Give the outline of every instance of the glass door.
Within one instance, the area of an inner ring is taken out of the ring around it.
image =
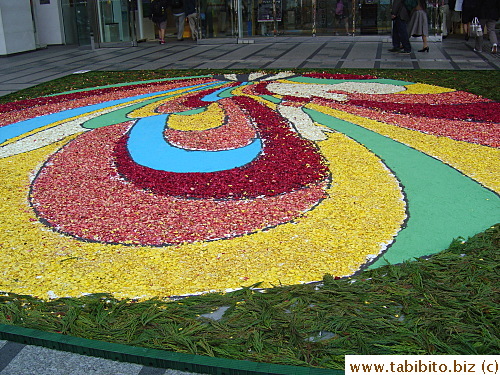
[[[226,0],[231,1],[228,12],[234,16],[236,29],[241,27],[243,37],[262,36],[288,36],[292,35],[309,36],[316,35],[320,36],[331,35],[343,36],[365,34],[390,35],[392,24],[390,13],[392,0]],[[213,16],[204,12],[206,5],[213,1],[225,1],[223,0],[200,0],[203,37],[208,38],[215,36],[211,33],[211,29],[203,26],[210,25]],[[241,15],[237,15],[238,5],[241,1]],[[232,35],[236,35],[234,30]]]
[[[124,46],[137,45],[137,41],[135,29],[135,20],[136,0],[61,0],[61,4],[64,28],[65,44],[77,44],[81,46],[103,47]]]
[[[95,20],[96,28],[94,28],[95,42],[101,47],[117,45],[117,46],[130,45],[136,45],[135,26],[133,7],[131,1],[127,0],[89,0],[95,10]]]
[[[65,44],[77,44],[81,46],[86,46],[91,44],[91,27],[87,0],[61,0],[61,6],[64,29]]]
[[[244,36],[268,36],[291,35],[312,35],[314,26],[314,15],[313,0],[242,0],[242,27]]]

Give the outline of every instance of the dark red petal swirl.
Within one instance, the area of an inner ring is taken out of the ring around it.
[[[114,152],[116,168],[120,174],[140,188],[149,190],[157,194],[191,198],[237,199],[244,198],[253,198],[261,196],[274,196],[295,190],[319,181],[323,181],[329,174],[325,160],[316,147],[313,142],[302,138],[292,130],[288,122],[281,117],[278,113],[250,98],[244,97],[236,97],[232,99],[240,108],[244,109],[256,127],[263,144],[263,149],[260,155],[252,162],[242,167],[209,173],[179,173],[156,170],[136,164],[131,158],[127,150],[127,135],[121,138],[117,144]]]

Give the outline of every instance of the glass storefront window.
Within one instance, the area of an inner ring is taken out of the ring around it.
[[[87,6],[87,0],[62,0],[61,6],[64,28],[65,44],[91,45],[91,30],[89,12]]]
[[[244,37],[260,36],[299,35],[315,35],[390,34],[392,25],[390,16],[391,2],[387,0],[241,0],[242,6],[242,25]],[[238,0],[233,0],[228,4],[221,0],[200,0],[201,24],[204,38],[216,37],[232,35],[237,36],[237,26],[226,28],[222,26],[232,16],[236,17],[233,24],[237,24],[237,12]],[[343,15],[336,14],[337,6],[337,1],[343,1]],[[232,30],[230,33],[224,32],[225,28]],[[215,13],[219,14],[219,18],[213,17]]]
[[[227,0],[200,0],[200,17],[202,34],[203,38],[208,38],[225,37],[228,30],[231,35],[231,29],[228,25],[229,16],[228,18],[229,5]]]
[[[311,35],[313,28],[313,0],[243,0],[244,36],[263,36],[286,35]]]
[[[99,0],[97,6],[97,12],[99,27],[100,43],[109,43],[126,42],[131,41],[130,22],[129,17],[128,0]]]
[[[241,25],[243,37],[293,35],[307,36],[342,35],[390,35],[392,27],[392,22],[390,14],[392,4],[391,0],[199,0],[201,25],[203,38],[238,36],[238,3],[241,2]],[[437,32],[438,7],[429,3],[428,12],[430,34]],[[339,1],[343,2],[343,15],[337,14],[337,5]]]
[[[61,6],[65,30],[64,29],[65,39],[67,44],[91,45],[93,35],[96,45],[102,45],[113,43],[134,42],[135,36],[130,16],[131,12],[129,0],[62,0]]]
[[[199,12],[199,27],[203,39],[208,38],[278,36],[375,35],[390,35],[392,26],[390,14],[392,0],[197,0]],[[134,17],[137,6],[135,0],[61,0],[65,29],[66,44],[90,45],[93,34],[95,46],[100,46],[130,42],[134,43],[136,22]],[[440,33],[438,0],[431,0],[427,7],[430,35]],[[149,0],[140,0],[141,4],[138,22],[149,22]],[[170,17],[167,25],[173,30],[174,20]],[[338,14],[339,10],[338,2],[342,2],[342,14]]]

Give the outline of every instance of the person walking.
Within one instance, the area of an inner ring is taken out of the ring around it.
[[[483,31],[487,30],[490,42],[492,45],[491,49],[491,53],[496,54],[498,51],[498,39],[495,31],[495,27],[496,23],[499,19],[500,13],[500,0],[479,0],[477,7],[477,15]],[[475,38],[475,51],[482,52],[483,46],[483,42],[484,38],[482,34],[481,36]]]
[[[449,0],[449,4],[451,15],[451,33],[454,34],[461,34],[462,32],[461,14],[462,4],[463,0]]]
[[[472,21],[475,16],[476,18],[477,6],[477,0],[463,0],[462,4],[461,21],[463,25],[465,36],[465,41],[469,40],[470,36],[470,24]]]
[[[441,35],[443,39],[447,37],[451,27],[451,17],[449,0],[438,0],[439,2],[439,16],[441,24]]]
[[[393,48],[388,51],[393,52],[399,52],[407,54],[411,53],[411,45],[409,39],[407,28],[407,22],[410,20],[409,13],[403,1],[404,0],[394,0],[391,10],[391,18],[393,22],[392,29],[392,42]]]
[[[167,14],[168,4],[167,0],[151,0],[151,14],[150,18],[155,24],[158,29],[159,44],[165,44],[165,35],[167,23]]]
[[[429,52],[428,39],[428,31],[429,29],[428,25],[428,21],[426,9],[426,4],[425,0],[418,0],[417,6],[413,10],[411,14],[411,18],[408,27],[408,33],[413,37],[422,37],[423,43],[423,48],[417,51],[420,52]]]
[[[334,11],[334,15],[335,25],[334,27],[335,31],[335,35],[339,35],[342,31],[342,27],[344,27],[346,35],[351,35],[349,31],[349,23],[348,4],[346,0],[337,0],[337,2]]]
[[[196,7],[195,0],[184,0],[184,12],[188,21],[191,32],[192,39],[195,40],[199,39],[197,24],[198,14],[196,10]]]
[[[182,41],[183,39],[185,23],[184,0],[172,0],[172,11],[173,15],[175,18],[176,29],[177,33],[177,39],[178,41]]]

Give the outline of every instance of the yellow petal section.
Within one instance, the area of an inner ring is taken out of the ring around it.
[[[500,160],[500,149],[496,149],[491,147],[455,140],[447,137],[431,135],[385,123],[317,105],[311,104],[307,107],[358,125],[359,125],[407,145],[436,158],[460,171],[485,186],[496,192],[500,192],[500,165],[497,160]]]
[[[413,83],[415,84],[406,85],[407,90],[402,92],[397,93],[399,94],[437,94],[456,91],[455,89],[451,89],[427,84],[419,83]]]
[[[202,131],[218,127],[224,124],[225,115],[223,110],[217,101],[207,106],[206,110],[200,113],[187,115],[176,114],[172,114],[168,117],[167,124],[168,127],[175,130],[186,131]]]
[[[330,133],[328,139],[317,144],[321,152],[328,161],[333,180],[327,197],[315,208],[292,222],[267,230],[232,239],[158,248],[88,243],[54,232],[38,221],[27,202],[30,179],[43,160],[60,147],[61,143],[0,160],[0,165],[5,181],[0,187],[0,247],[3,267],[0,271],[0,290],[48,298],[49,292],[58,296],[78,296],[84,293],[110,292],[117,297],[143,298],[184,294],[210,290],[224,290],[263,281],[265,286],[320,280],[325,273],[341,276],[352,274],[369,258],[378,254],[399,230],[405,218],[405,203],[397,180],[377,157],[363,146],[340,133]]]

